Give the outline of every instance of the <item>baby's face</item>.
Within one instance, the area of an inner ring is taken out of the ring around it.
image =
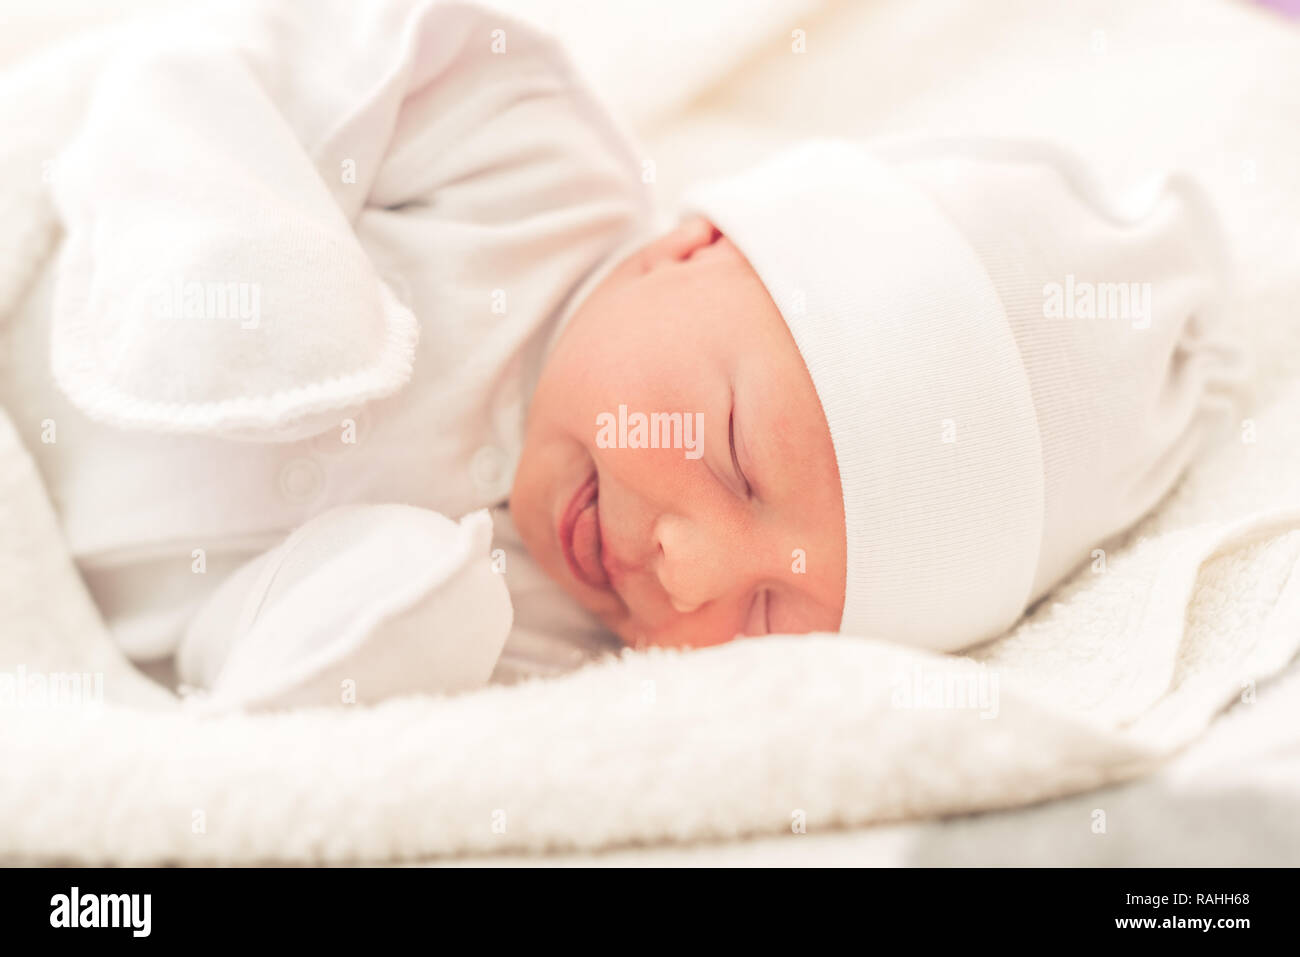
[[[783,319],[758,278],[737,248],[704,219],[694,218],[630,257],[605,278],[569,322],[544,369],[529,414],[525,442],[509,506],[526,546],[551,576],[630,645],[704,646],[747,635],[838,630],[845,593],[845,527],[837,466],[826,420],[807,370]]]

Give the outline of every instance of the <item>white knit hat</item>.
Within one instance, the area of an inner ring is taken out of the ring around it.
[[[1192,183],[1174,176],[1127,198],[1126,209],[1102,192],[1071,156],[1044,144],[962,139],[871,148],[839,141],[811,141],[737,176],[692,190],[684,206],[709,218],[747,257],[786,320],[808,368],[829,424],[842,486],[847,542],[847,585],[840,631],[950,651],[996,636],[1085,557],[1096,543],[1132,524],[1170,489],[1244,375],[1240,356],[1220,329],[1225,262],[1213,216]]]

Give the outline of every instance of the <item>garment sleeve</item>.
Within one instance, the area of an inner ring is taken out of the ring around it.
[[[458,523],[432,511],[401,504],[336,507],[307,522],[278,546],[246,564],[221,584],[192,620],[178,650],[177,667],[181,682],[196,690],[189,695],[190,706],[208,711],[369,704],[404,695],[457,693],[486,685],[497,662],[514,619],[509,594],[489,555],[492,527],[487,511],[472,513]]]
[[[336,420],[337,411],[392,394],[410,380],[419,330],[415,316],[377,272],[357,238],[356,222],[367,209],[404,213],[436,207],[438,216],[490,223],[493,216],[528,217],[530,194],[552,204],[580,204],[594,183],[579,164],[561,164],[568,127],[531,122],[530,104],[572,91],[567,61],[552,41],[523,25],[472,5],[408,0],[294,2],[264,0],[209,7],[153,25],[117,54],[97,82],[83,125],[55,162],[52,191],[66,234],[56,280],[51,354],[54,378],[85,414],[122,428],[269,440],[302,439]],[[626,175],[629,157],[609,143],[601,175]],[[529,163],[528,190],[519,189],[518,164]],[[598,139],[608,134],[595,122],[581,133]],[[503,123],[520,136],[513,144],[501,135]],[[596,109],[580,95],[573,110]]]

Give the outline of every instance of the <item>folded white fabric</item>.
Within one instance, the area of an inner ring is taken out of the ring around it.
[[[405,694],[453,693],[483,686],[491,676],[512,625],[512,608],[503,576],[493,570],[488,552],[493,527],[487,510],[471,513],[458,523],[429,510],[399,504],[333,508],[299,527],[285,542],[246,565],[224,582],[202,608],[186,633],[176,659],[181,681],[204,690],[187,698],[189,706],[206,711],[376,702]]]
[[[59,262],[51,350],[54,379],[86,415],[122,428],[273,439],[294,439],[337,421],[336,411],[392,394],[411,378],[418,321],[381,279],[354,234],[350,218],[365,191],[346,180],[333,156],[323,160],[339,130],[319,127],[333,119],[324,107],[368,93],[374,79],[334,64],[284,90],[285,78],[260,76],[253,62],[224,54],[216,20],[209,21],[212,36],[177,31],[185,46],[168,48],[145,30],[137,50],[123,48],[99,77],[85,124],[53,165],[52,197],[68,232]],[[395,58],[407,39],[406,5],[392,4],[375,13],[376,29],[388,45],[374,56]],[[291,125],[273,94],[296,99],[298,126]],[[430,51],[429,62],[453,55],[452,42]],[[369,171],[373,157],[355,152],[350,161]],[[379,150],[388,136],[378,129],[369,138]]]
[[[1133,524],[1165,495],[1231,404],[1246,371],[1240,350],[1222,331],[1226,262],[1215,215],[1195,183],[1178,175],[1128,192],[1102,186],[1068,152],[1050,144],[1006,139],[927,139],[868,146],[833,139],[791,148],[747,172],[688,193],[685,206],[708,215],[748,257],[784,316],[814,381],[834,441],[845,507],[848,575],[841,631],[946,651],[968,647],[1003,632],[1102,541]]]

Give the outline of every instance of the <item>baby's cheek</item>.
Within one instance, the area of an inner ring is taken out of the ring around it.
[[[721,645],[741,637],[734,615],[730,614],[729,610],[718,605],[712,605],[707,609],[685,614],[673,612],[670,617],[660,622],[657,627],[640,629],[640,634],[644,635],[644,646],[670,648],[700,648]],[[639,623],[633,622],[631,627],[636,628]]]

